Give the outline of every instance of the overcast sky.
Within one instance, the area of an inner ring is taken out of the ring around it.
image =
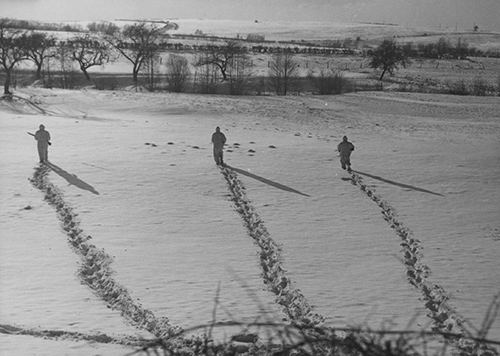
[[[275,21],[280,20],[284,21],[305,20],[348,22],[382,22],[413,26],[438,26],[462,29],[470,29],[476,24],[483,30],[500,31],[500,0],[0,0],[0,17],[8,17],[58,22],[62,21],[85,20],[95,21],[122,18],[194,18]]]

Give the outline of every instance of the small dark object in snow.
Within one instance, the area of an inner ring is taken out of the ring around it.
[[[302,134],[298,133],[293,134],[296,136],[302,136],[300,135]]]
[[[27,210],[31,210],[34,208],[32,206],[28,205],[22,209]]]
[[[157,145],[153,143],[150,145],[153,147],[157,147]]]
[[[192,146],[193,149],[199,149],[199,146]]]
[[[145,143],[145,145],[151,145],[151,143],[147,143],[149,142]]]
[[[166,143],[169,145],[173,145],[175,143],[171,142]]]
[[[273,145],[269,145],[268,147],[274,149],[277,147]]]
[[[253,141],[248,142],[251,144],[255,144],[255,142]]]
[[[250,333],[248,334],[238,334],[231,337],[231,341],[246,343],[255,343],[258,339],[258,338],[257,334]]]
[[[255,150],[251,149],[249,149],[248,152],[253,153],[255,153]]]
[[[234,143],[233,146],[240,146],[240,144],[238,143]]]

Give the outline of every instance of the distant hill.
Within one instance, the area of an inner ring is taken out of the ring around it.
[[[500,50],[500,33],[488,33],[479,31],[457,32],[444,29],[407,27],[394,24],[372,23],[348,23],[313,21],[297,21],[293,22],[227,20],[191,19],[166,19],[179,25],[178,29],[169,31],[173,34],[191,34],[202,33],[208,36],[235,37],[245,38],[250,34],[262,35],[267,41],[317,41],[360,40],[366,45],[375,45],[384,39],[395,37],[404,42],[426,43],[431,42],[436,42],[438,38],[445,37],[454,43],[459,37],[468,44],[481,50]],[[131,22],[117,19],[116,24],[122,26]],[[81,27],[86,27],[88,22],[80,22]]]

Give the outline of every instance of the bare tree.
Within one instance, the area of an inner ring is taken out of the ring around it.
[[[165,27],[161,28],[154,24],[149,24],[145,22],[141,22],[126,26],[118,33],[112,36],[107,36],[106,39],[122,56],[132,63],[133,67],[132,73],[134,84],[137,85],[138,79],[138,74],[145,63],[151,58],[167,43],[164,35]]]
[[[71,53],[71,49],[67,43],[61,40],[56,47],[56,58],[58,62],[60,73],[61,73],[60,82],[61,87],[65,89],[69,89],[73,88],[74,84],[73,77],[73,61]]]
[[[153,91],[157,82],[161,79],[154,74],[160,71],[160,65],[162,61],[159,51],[157,51],[147,58],[142,67],[141,72],[144,73],[148,80],[149,84],[149,90]]]
[[[208,94],[212,94],[216,92],[217,88],[217,84],[221,81],[220,74],[220,70],[214,65],[210,63],[202,66],[197,65],[204,58],[209,56],[209,54],[205,52],[201,52],[195,59],[193,64],[195,68],[194,79],[195,89],[199,90],[200,93]]]
[[[12,72],[16,64],[28,58],[26,49],[27,37],[25,31],[10,28],[7,20],[2,19],[0,22],[0,65],[2,66],[6,76],[4,84],[4,95],[11,95],[10,88]]]
[[[26,46],[27,54],[28,59],[35,63],[36,69],[36,79],[42,79],[42,70],[44,63],[46,59],[55,57],[56,55],[54,48],[55,46],[55,38],[46,34],[42,32],[33,32],[27,35],[27,42]]]
[[[394,40],[384,40],[378,47],[369,54],[371,58],[370,65],[373,68],[381,68],[382,72],[379,80],[381,80],[386,72],[393,74],[394,70],[401,66],[405,67],[409,62],[407,55],[405,53],[400,46],[398,46]]]
[[[235,56],[236,55],[243,52],[243,48],[238,46],[235,41],[227,41],[225,45],[219,46],[213,44],[206,47],[205,55],[199,57],[197,61],[195,62],[195,66],[199,66],[210,65],[216,66],[219,70],[222,76],[222,80],[225,81],[228,79],[228,67]]]
[[[90,76],[88,72],[88,69],[94,66],[100,66],[110,62],[110,49],[108,45],[87,34],[86,35],[74,37],[68,41],[68,46],[70,50],[72,59],[77,62],[86,79],[90,81]]]
[[[271,82],[275,90],[276,94],[281,95],[287,95],[288,90],[290,86],[290,82],[293,77],[297,74],[298,70],[298,64],[294,57],[293,53],[285,49],[284,51],[274,54],[270,63],[270,72]]]
[[[170,54],[166,65],[167,69],[167,77],[169,90],[176,92],[181,92],[184,90],[187,80],[190,76],[190,72],[188,63],[187,59],[183,57],[178,55]]]
[[[229,63],[228,73],[229,77],[230,87],[230,93],[234,95],[239,95],[244,94],[248,84],[251,74],[251,70],[253,66],[253,63],[250,58],[247,54],[242,52],[237,52],[234,56]]]

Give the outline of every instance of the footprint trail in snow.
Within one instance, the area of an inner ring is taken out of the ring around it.
[[[134,326],[148,331],[157,337],[162,338],[171,336],[182,331],[179,327],[171,325],[169,319],[165,317],[157,317],[149,310],[144,308],[141,304],[134,301],[127,289],[116,282],[113,277],[113,272],[110,266],[112,259],[104,250],[100,249],[90,242],[91,236],[84,233],[80,226],[77,215],[64,199],[62,192],[48,180],[48,174],[51,169],[43,164],[36,168],[33,176],[30,180],[33,185],[45,194],[44,198],[56,211],[64,231],[75,252],[81,259],[81,266],[79,272],[80,279],[87,286],[112,309],[120,311],[123,317]]]
[[[239,179],[236,172],[227,167],[221,167],[220,169],[226,181],[231,194],[231,198],[235,206],[236,210],[242,219],[248,234],[260,248],[259,256],[263,280],[269,290],[273,292],[276,296],[275,302],[282,306],[291,323],[307,327],[320,326],[325,321],[324,317],[314,312],[304,296],[299,289],[294,288],[282,265],[282,260],[280,248],[274,240],[272,239],[263,222],[248,198],[245,191],[245,187]]]
[[[409,283],[419,290],[422,295],[422,300],[427,311],[427,316],[432,320],[433,326],[433,330],[443,333],[456,333],[468,336],[472,336],[470,332],[465,328],[465,320],[450,306],[448,302],[450,298],[444,288],[438,284],[430,282],[428,278],[431,272],[430,268],[422,261],[422,242],[413,237],[412,231],[401,222],[398,217],[395,209],[372,189],[365,184],[361,176],[354,171],[351,171],[351,183],[357,187],[380,208],[384,219],[400,238],[403,256],[403,262],[406,269],[406,275]],[[472,341],[462,340],[454,340],[457,347],[464,351],[468,351],[475,346]],[[493,355],[498,355],[497,351],[484,345]]]

